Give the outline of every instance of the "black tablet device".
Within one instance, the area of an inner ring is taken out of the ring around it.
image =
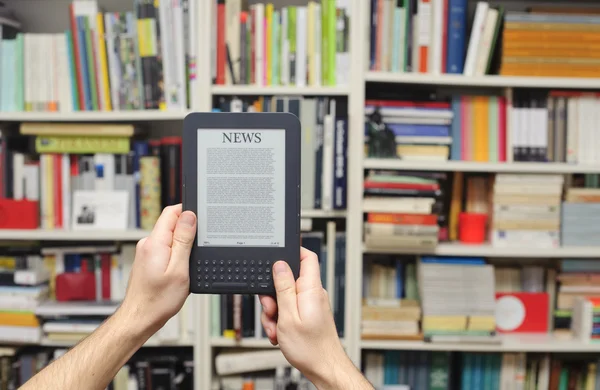
[[[299,275],[300,261],[300,162],[301,126],[297,117],[287,113],[192,113],[185,118],[183,136],[183,209],[195,212],[198,219],[198,229],[190,260],[190,292],[195,293],[226,294],[254,294],[275,295],[272,273],[273,264],[280,259],[288,262],[296,279]]]

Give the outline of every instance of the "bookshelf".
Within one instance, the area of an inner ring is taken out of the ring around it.
[[[386,350],[536,352],[568,352],[579,353],[600,352],[600,344],[586,343],[546,336],[530,335],[502,337],[502,344],[461,343],[457,344],[435,344],[416,341],[373,341],[361,340],[361,310],[363,277],[362,268],[364,254],[423,254],[445,256],[548,259],[569,258],[597,258],[600,253],[600,247],[562,247],[557,249],[515,248],[496,248],[486,245],[440,244],[431,250],[421,251],[378,250],[365,248],[363,244],[363,221],[366,210],[363,205],[363,173],[365,169],[515,173],[600,173],[600,165],[586,164],[509,162],[505,163],[452,161],[436,162],[421,162],[368,158],[364,158],[364,117],[367,84],[389,84],[396,89],[417,85],[449,88],[502,89],[510,93],[514,88],[600,90],[600,78],[584,78],[487,76],[471,76],[440,74],[397,73],[368,71],[367,63],[370,5],[367,0],[347,0],[351,8],[350,38],[350,66],[349,83],[344,86],[300,86],[212,85],[211,70],[212,66],[211,56],[214,0],[191,0],[194,4],[197,28],[195,41],[197,74],[190,111],[211,111],[214,96],[252,96],[267,95],[340,97],[348,100],[348,164],[347,211],[302,210],[302,218],[323,219],[344,219],[346,232],[346,272],[345,305],[356,310],[345,310],[345,326],[344,345],[352,361],[360,367],[363,350]],[[195,389],[209,389],[214,378],[214,356],[217,350],[229,348],[260,349],[273,348],[266,339],[245,339],[240,342],[210,335],[210,296],[191,296],[188,303],[194,308],[195,335],[193,340],[172,343],[176,345],[194,346],[194,361]],[[0,122],[157,122],[155,132],[172,134],[188,111],[141,110],[135,111],[49,113],[13,112],[0,112]],[[137,241],[148,233],[137,230],[96,232],[39,230],[0,230],[0,241]],[[61,29],[53,24],[53,15],[57,15],[56,25],[65,25],[63,1],[34,0],[21,5],[34,32]],[[106,0],[106,10],[118,10],[126,6],[114,0]],[[111,313],[116,307],[108,306],[101,309],[102,313]],[[49,346],[58,344],[45,339],[41,345]],[[56,10],[50,5],[55,3],[62,3]],[[168,345],[149,342],[148,346]],[[288,0],[297,5],[304,2]],[[11,0],[10,5],[19,3]]]

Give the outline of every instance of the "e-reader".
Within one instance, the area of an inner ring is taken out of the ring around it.
[[[300,262],[300,166],[301,125],[297,117],[288,113],[191,113],[184,119],[183,140],[183,209],[193,211],[197,217],[197,232],[190,259],[190,292],[201,294],[251,294],[274,295],[273,264],[279,260],[287,261],[297,279],[299,274]]]

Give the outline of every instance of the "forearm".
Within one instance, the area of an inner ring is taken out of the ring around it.
[[[80,389],[101,390],[106,389],[118,371],[147,340],[152,333],[148,328],[138,323],[125,312],[119,310],[93,333],[64,355],[49,365],[25,384],[21,389],[59,389],[70,390]]]
[[[313,383],[317,388],[319,390],[374,390],[373,386],[368,381],[346,355],[343,357],[336,361],[328,374],[320,378],[316,378]]]

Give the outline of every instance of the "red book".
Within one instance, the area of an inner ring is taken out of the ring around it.
[[[216,84],[220,85],[225,84],[226,60],[226,52],[225,31],[226,27],[225,22],[225,6],[224,1],[220,0],[217,5],[217,51],[217,64]]]
[[[550,314],[549,305],[549,295],[546,293],[496,293],[496,328],[499,333],[548,333],[548,319]]]
[[[389,189],[400,189],[415,190],[434,191],[439,190],[439,184],[429,184],[407,183],[383,182],[366,181],[364,182],[364,188],[366,189],[370,188]]]
[[[62,184],[63,179],[62,174],[62,154],[53,154],[54,166],[54,220],[54,224],[56,228],[62,228],[64,224],[63,217],[63,207]]]
[[[507,149],[506,140],[507,139],[506,134],[507,129],[506,122],[506,102],[505,98],[501,97],[498,99],[499,109],[499,134],[498,145],[499,149],[498,154],[498,158],[499,162],[506,162],[506,147]]]

